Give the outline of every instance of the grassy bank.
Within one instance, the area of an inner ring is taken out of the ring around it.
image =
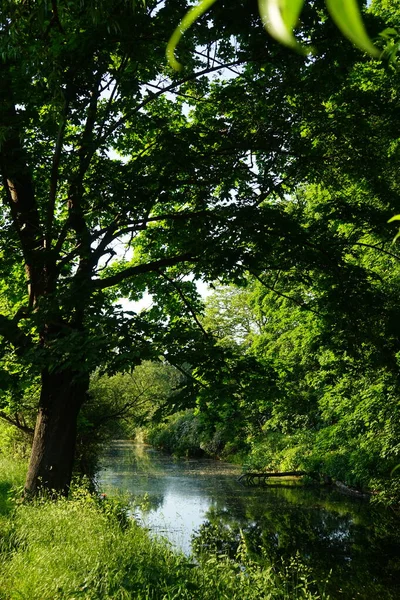
[[[34,503],[22,504],[10,492],[14,486],[18,487],[23,483],[24,465],[0,457],[0,600],[69,600],[80,598],[95,600],[200,599],[207,600],[227,598],[241,600],[267,598],[308,599],[325,597],[317,592],[306,569],[295,562],[279,569],[253,563],[243,542],[235,561],[209,554],[198,564],[177,552],[173,552],[166,542],[151,539],[147,532],[128,517],[125,503],[94,496],[81,487],[75,489],[68,500],[49,501],[42,498]]]

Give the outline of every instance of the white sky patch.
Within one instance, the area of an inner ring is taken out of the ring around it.
[[[153,302],[152,296],[148,293],[146,291],[142,298],[138,301],[132,301],[127,298],[117,299],[119,300],[115,302],[122,307],[124,311],[131,311],[137,313],[148,310],[152,306]],[[202,281],[197,281],[196,283],[197,291],[201,296],[204,301],[212,292],[208,284]]]
[[[132,301],[127,298],[118,299],[116,304],[122,306],[124,312],[129,311],[137,313],[148,310],[152,305],[153,301],[151,295],[146,292],[142,298],[138,301]]]

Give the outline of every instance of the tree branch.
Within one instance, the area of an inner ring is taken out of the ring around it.
[[[97,147],[100,147],[107,139],[111,135],[133,115],[141,110],[155,99],[164,94],[171,91],[185,83],[196,79],[204,75],[210,74],[216,71],[233,66],[242,64],[244,61],[234,61],[223,65],[219,65],[211,68],[207,68],[187,76],[166,86],[166,87],[155,93],[152,93],[140,103],[136,106],[134,110],[125,115],[118,120],[111,126],[108,129],[99,140]]]
[[[91,267],[91,238],[89,228],[86,221],[82,201],[84,193],[83,186],[83,180],[96,149],[96,145],[94,142],[94,129],[96,121],[101,82],[103,71],[99,68],[94,78],[91,93],[91,98],[87,110],[86,120],[78,152],[79,165],[77,171],[71,179],[68,202],[68,208],[69,214],[68,221],[72,230],[75,232],[79,248],[79,254],[80,260],[77,274],[80,278],[87,279],[90,277]]]
[[[175,368],[183,375],[197,384],[201,387],[205,388],[209,387],[207,385],[203,383],[203,382],[192,375],[191,373],[187,371],[182,367],[171,360],[168,356],[164,355],[165,359],[169,363]]]
[[[133,221],[122,229],[117,230],[117,221],[116,219],[108,226],[94,233],[91,239],[92,243],[97,239],[104,235],[103,239],[92,253],[94,257],[99,258],[100,252],[103,252],[109,243],[122,236],[134,232],[144,230],[149,222],[157,222],[167,220],[181,220],[188,219],[200,216],[204,216],[212,214],[208,211],[198,211],[196,212],[188,212],[165,214],[152,217],[147,217],[137,221]]]
[[[165,273],[159,272],[161,276],[171,284],[177,292],[182,301],[185,305],[189,311],[196,323],[199,328],[206,337],[209,336],[208,332],[204,329],[195,312],[189,301],[188,301],[183,292],[175,282],[169,277]]]
[[[377,251],[385,254],[397,260],[400,260],[400,256],[397,255],[393,253],[382,248],[380,248],[374,245],[363,242],[354,242],[354,245],[364,246]]]
[[[187,253],[173,257],[161,259],[150,263],[129,267],[122,271],[106,278],[92,281],[92,288],[102,290],[118,284],[127,279],[136,275],[154,272],[158,272],[160,268],[172,266],[185,262],[192,262],[197,259],[191,254]]]
[[[279,296],[293,302],[301,308],[308,311],[321,317],[321,313],[311,308],[305,303],[300,301],[293,297],[283,293],[276,290],[274,286],[270,286],[263,281],[260,276],[248,269],[245,269],[254,277],[266,288],[270,290]]]
[[[0,411],[0,418],[27,434],[32,435],[33,435],[34,431],[34,429],[29,427],[25,425],[20,422],[18,417],[17,414],[14,421],[9,415],[8,415],[2,411]]]
[[[32,177],[27,161],[27,157],[24,149],[21,144],[20,125],[13,98],[9,64],[0,60],[0,124],[4,130],[0,150],[0,168],[7,196],[13,224],[19,238],[25,262],[25,266],[29,287],[30,301],[32,305],[43,292],[43,268],[35,260],[35,254],[39,249],[43,249],[43,237]]]
[[[99,137],[100,137],[105,127],[106,121],[110,114],[112,105],[117,94],[118,90],[118,82],[117,75],[121,76],[121,75],[127,66],[130,59],[126,56],[122,58],[121,63],[116,72],[116,76],[109,82],[109,84],[100,91],[103,92],[110,87],[113,80],[114,80],[113,88],[107,102],[104,113],[103,119],[100,125],[99,130]]]
[[[107,414],[102,416],[96,423],[97,426],[101,424],[110,420],[121,418],[126,418],[127,414],[131,409],[135,407],[136,409],[146,404],[146,398],[142,398],[146,392],[151,389],[151,385],[140,392],[133,399],[128,402],[124,403],[119,409],[112,413]]]

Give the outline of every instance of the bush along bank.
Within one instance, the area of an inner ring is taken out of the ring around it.
[[[266,431],[256,435],[252,432],[244,431],[238,437],[234,437],[226,423],[210,427],[199,414],[192,410],[186,410],[170,416],[164,423],[154,424],[142,431],[142,439],[156,448],[175,456],[197,457],[206,456],[242,465],[243,472],[288,471],[303,471],[313,475],[313,481],[330,482],[338,482],[342,491],[372,498],[374,502],[395,506],[400,503],[400,469],[392,462],[388,463],[377,455],[374,448],[355,440],[353,444],[349,443],[346,451],[339,445],[334,449],[325,436],[317,432],[304,431],[285,434],[278,431]]]
[[[241,441],[231,440],[226,430],[222,428],[211,428],[205,424],[201,416],[191,409],[172,414],[163,423],[152,424],[141,431],[141,439],[145,442],[162,451],[177,457],[196,457],[207,456],[211,458],[228,460],[240,464],[245,458],[249,445]]]
[[[175,456],[200,457],[207,453],[206,448],[205,430],[198,416],[194,414],[194,410],[187,410],[171,415],[164,423],[152,424],[142,431],[142,439],[147,443],[167,453]]]

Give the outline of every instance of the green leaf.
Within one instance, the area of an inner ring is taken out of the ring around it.
[[[397,214],[388,220],[388,224],[389,223],[396,221],[400,221],[400,214]],[[394,238],[392,242],[394,244],[400,237],[400,229]]]
[[[293,30],[297,23],[305,0],[258,0],[259,11],[263,24],[270,35],[283,44],[305,54],[313,52],[312,48],[300,44],[293,35]],[[327,7],[333,19],[344,35],[358,47],[373,56],[378,57],[382,54],[372,43],[365,29],[361,14],[356,0],[326,0]],[[213,5],[216,0],[201,0],[198,4],[190,9],[181,21],[169,40],[166,50],[167,61],[176,70],[180,70],[183,66],[175,59],[175,51],[181,37],[188,28]]]
[[[333,19],[343,34],[359,48],[376,57],[380,56],[380,51],[373,45],[366,32],[360,12],[356,0],[326,0],[327,7]]]
[[[392,470],[390,474],[392,477],[394,473],[400,468],[400,464],[397,464]]]
[[[182,66],[175,58],[175,50],[182,36],[186,30],[190,28],[192,24],[208,10],[217,0],[201,0],[201,2],[189,10],[183,18],[173,33],[167,45],[166,52],[167,59],[172,68],[176,70],[181,70]]]
[[[392,242],[394,244],[400,237],[400,229],[394,238]]]
[[[265,27],[272,37],[281,43],[302,52],[309,52],[310,51],[298,43],[293,34],[293,29],[297,23],[305,0],[258,0],[259,10],[261,18]]]

